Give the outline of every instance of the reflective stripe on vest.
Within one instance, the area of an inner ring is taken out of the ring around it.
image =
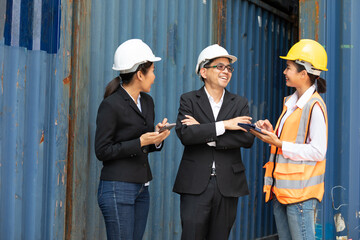
[[[275,187],[279,188],[294,189],[302,189],[306,187],[314,186],[320,184],[324,182],[325,174],[321,174],[323,175],[315,176],[313,177],[305,181],[306,180],[290,180],[292,181],[285,180],[281,180],[277,179],[275,185]],[[265,177],[265,184],[268,185],[272,185],[273,181],[274,180],[270,177]]]
[[[277,159],[276,163],[283,163],[300,164],[306,164],[311,166],[315,166],[316,164],[316,162],[314,161],[296,161],[283,157],[283,155],[278,155],[277,153]],[[274,162],[275,154],[271,154],[270,157],[269,161],[272,162]]]
[[[279,202],[285,204],[289,204],[303,201],[312,198],[317,198],[320,202],[323,196],[324,190],[325,160],[317,162],[315,161],[296,161],[283,157],[281,149],[277,149],[275,146],[271,146],[271,154],[269,160],[265,165],[264,168],[266,168],[264,180],[264,191],[266,194],[265,198],[266,202],[270,200],[272,191],[276,196]],[[313,107],[317,103],[319,103],[324,115],[326,126],[327,124],[327,120],[326,107],[319,94],[316,91],[302,109],[298,109],[297,115],[301,118],[296,122],[296,115],[293,116],[293,119],[298,126],[296,125],[289,126],[284,123],[283,130],[286,127],[292,141],[299,144],[302,144],[306,142],[309,127],[310,117]],[[288,99],[288,96],[284,102],[284,110],[276,126],[275,132],[278,128],[279,123],[286,111],[285,103]],[[297,132],[290,132],[293,130],[297,129]]]

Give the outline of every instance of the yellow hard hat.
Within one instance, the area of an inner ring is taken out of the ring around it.
[[[327,54],[325,50],[322,45],[315,41],[310,39],[302,39],[291,47],[287,54],[287,56],[280,56],[280,58],[288,60],[296,61],[296,60],[300,61],[304,61],[309,63],[316,69],[323,71],[328,71],[327,66]]]

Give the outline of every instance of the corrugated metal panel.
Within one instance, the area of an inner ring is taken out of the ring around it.
[[[82,198],[86,197],[88,206],[85,210],[88,217],[84,220],[84,213],[78,215],[73,223],[84,222],[81,226],[72,228],[72,239],[80,239],[83,235],[88,239],[99,239],[104,238],[104,223],[97,204],[96,195],[100,172],[100,164],[93,151],[96,113],[103,96],[104,89],[107,83],[114,78],[116,73],[111,69],[113,62],[113,54],[119,44],[130,38],[139,38],[144,40],[153,50],[156,55],[162,57],[162,61],[155,64],[156,68],[155,72],[156,78],[150,94],[154,97],[157,122],[166,116],[171,123],[176,121],[180,95],[184,92],[201,87],[201,81],[196,78],[194,71],[198,54],[206,46],[210,44],[211,38],[211,1],[168,1],[164,0],[152,1],[136,0],[138,1],[92,1],[91,12],[91,49],[89,73],[90,82],[89,134],[90,158],[88,163],[93,172],[81,173],[87,178],[92,187],[87,186],[88,192],[76,191],[76,195],[80,195],[80,199],[74,197],[74,205],[83,205]],[[183,148],[174,131],[171,135],[166,141],[163,150],[159,153],[150,153],[150,163],[154,178],[150,183],[151,205],[144,239],[180,239],[181,229],[179,211],[179,196],[171,191],[182,153]],[[74,184],[76,189],[84,182],[79,182]]]
[[[327,105],[329,124],[329,133],[327,157],[327,165],[325,183],[325,193],[324,200],[319,210],[317,222],[317,239],[332,239],[344,237],[340,239],[360,239],[360,179],[359,175],[360,167],[360,130],[358,122],[360,117],[360,98],[358,92],[360,88],[359,80],[360,72],[359,66],[360,62],[360,32],[359,28],[360,20],[360,2],[356,0],[335,1],[327,0],[300,1],[300,30],[301,38],[311,38],[317,40],[326,47],[328,58],[328,71],[323,76],[327,81],[327,92],[324,96]]]
[[[68,150],[66,172],[67,173],[66,192],[65,236],[65,239],[88,239],[85,229],[89,229],[91,235],[90,239],[101,239],[93,232],[97,225],[97,219],[99,219],[99,213],[96,208],[94,179],[95,179],[99,170],[95,162],[90,161],[90,152],[93,146],[90,143],[95,136],[91,134],[90,123],[90,111],[93,106],[90,100],[93,96],[91,89],[90,68],[93,68],[90,63],[90,47],[91,1],[72,1],[67,10],[68,17],[71,19],[72,28],[71,33],[71,72],[67,79],[68,79],[70,87],[69,96],[69,103]],[[95,50],[102,51],[97,46]]]
[[[290,89],[286,87],[282,72],[285,67],[285,62],[278,58],[286,53],[286,49],[294,42],[294,25],[288,20],[278,16],[256,4],[256,1],[231,1],[227,0],[226,36],[221,40],[230,52],[238,57],[238,61],[234,64],[236,69],[231,80],[229,89],[249,99],[250,111],[253,121],[268,118],[274,125],[281,112],[283,97],[289,94]],[[271,204],[265,204],[262,191],[264,171],[262,167],[268,161],[269,153],[269,147],[259,140],[255,140],[253,147],[249,149],[243,150],[243,158],[249,183],[250,195],[239,199],[238,209],[236,222],[230,239],[253,239],[273,234],[276,230],[272,212]]]
[[[6,21],[1,16],[0,57],[1,81],[1,94],[0,103],[1,107],[0,122],[1,127],[0,148],[0,239],[62,239],[64,230],[66,167],[67,150],[68,108],[68,88],[62,81],[69,72],[67,67],[68,59],[66,52],[66,38],[60,39],[56,26],[54,32],[50,32],[51,27],[60,25],[60,18],[49,19],[62,13],[58,1],[35,1],[42,10],[50,10],[43,14],[47,19],[42,22],[40,16],[19,14],[30,9],[27,5],[28,1],[7,1]],[[26,26],[44,28],[43,32],[35,31],[29,32]],[[24,49],[23,44],[36,43],[33,50]],[[60,43],[64,46],[58,54],[52,54]],[[70,30],[65,23],[62,31]],[[40,51],[40,46],[44,46],[45,51]],[[49,48],[45,46],[56,46]]]

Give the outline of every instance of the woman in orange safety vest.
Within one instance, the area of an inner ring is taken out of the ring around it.
[[[326,81],[320,77],[321,71],[327,71],[327,55],[325,50],[318,42],[308,39],[303,39],[294,45],[283,59],[287,59],[287,66],[284,72],[287,86],[296,88],[296,92],[284,99],[283,111],[277,122],[275,130],[268,120],[259,120],[255,125],[262,130],[262,134],[250,129],[250,131],[261,140],[271,145],[271,153],[269,161],[264,166],[265,170],[264,187],[265,201],[273,200],[274,213],[279,239],[315,239],[315,214],[317,202],[321,202],[324,192],[325,158],[327,147],[327,117],[326,106],[319,93],[326,93]]]

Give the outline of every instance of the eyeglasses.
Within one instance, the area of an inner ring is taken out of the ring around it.
[[[233,66],[229,65],[225,65],[221,63],[218,64],[213,66],[204,66],[204,68],[216,68],[221,71],[224,71],[225,69],[225,67],[228,71],[228,72],[232,73],[234,70]]]

